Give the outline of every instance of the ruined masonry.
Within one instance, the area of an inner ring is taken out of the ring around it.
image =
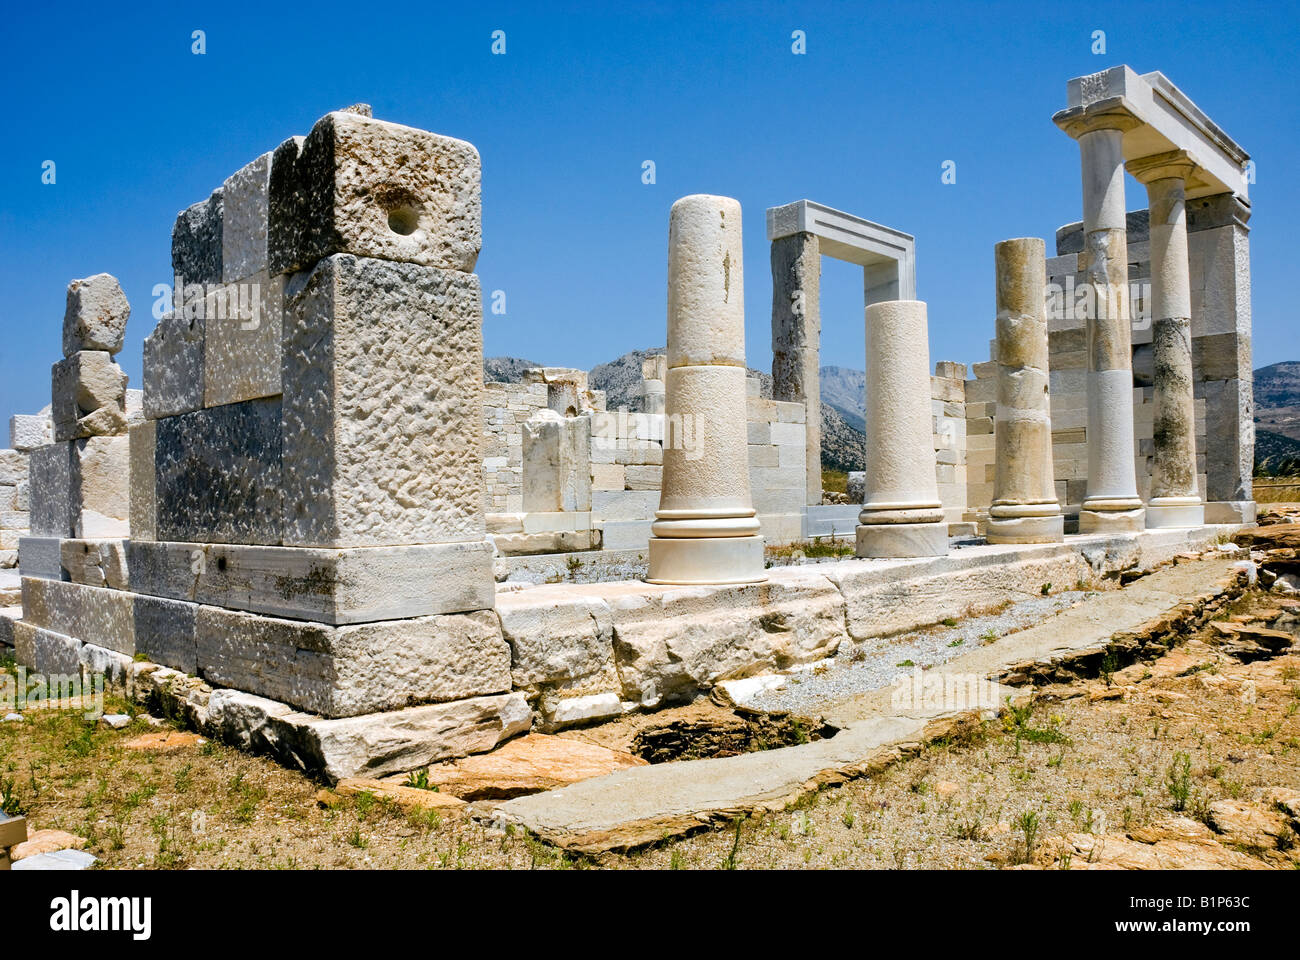
[[[26,667],[46,673],[103,672],[139,699],[180,713],[198,729],[331,778],[394,773],[485,750],[530,729],[547,731],[693,699],[730,680],[812,666],[841,648],[1039,593],[1042,583],[1072,584],[1160,562],[1254,519],[1246,153],[1161,74],[1118,67],[1068,82],[1067,107],[1052,119],[1080,145],[1083,220],[1057,230],[1055,257],[1032,236],[995,246],[989,362],[929,364],[927,304],[918,299],[914,237],[808,199],[770,208],[772,390],[746,370],[740,204],[726,197],[686,196],[669,213],[667,352],[638,354],[632,409],[613,409],[585,371],[551,366],[524,371],[518,382],[483,384],[480,283],[473,272],[481,244],[480,159],[472,144],[373,118],[364,104],[334,113],[245,166],[177,217],[172,236],[173,306],[144,341],[143,393],[130,390],[117,362],[130,310],[118,283],[105,273],[71,283],[48,411],[11,420],[11,450],[0,451],[0,567],[18,557],[22,608],[0,588],[0,639]],[[851,479],[849,503],[821,490],[820,261],[826,255],[862,266],[866,372],[866,471]],[[818,537],[852,543],[857,557],[813,563],[764,550]],[[1149,211],[1126,211],[1125,172],[1146,186]]]

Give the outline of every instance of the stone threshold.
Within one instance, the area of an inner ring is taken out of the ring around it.
[[[929,702],[900,705],[895,690],[877,690],[842,704],[827,720],[840,729],[834,737],[801,745],[731,757],[694,760],[626,769],[558,789],[473,808],[474,817],[498,826],[517,825],[562,848],[585,854],[628,849],[746,816],[782,810],[824,787],[875,772],[932,742],[1033,699],[1033,688],[1005,686],[999,679],[1021,682],[1040,673],[1046,679],[1114,648],[1130,654],[1149,641],[1162,650],[1170,635],[1204,624],[1225,601],[1241,594],[1248,580],[1231,559],[1182,564],[1161,570],[1120,591],[1103,593],[1032,627],[934,668],[937,679],[956,681],[942,689],[971,690],[970,677],[982,681],[978,703]]]

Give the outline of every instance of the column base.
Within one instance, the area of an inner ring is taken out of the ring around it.
[[[1135,509],[1118,511],[1099,511],[1082,508],[1079,515],[1079,534],[1113,534],[1117,533],[1140,532],[1145,529],[1145,507],[1140,507]]]
[[[1255,501],[1207,501],[1204,506],[1204,523],[1209,524],[1228,524],[1241,525],[1255,523],[1257,511]]]
[[[1064,517],[1060,515],[1032,517],[990,517],[986,524],[986,540],[992,544],[1013,544],[1062,542],[1064,534]]]
[[[1197,499],[1189,503],[1189,498],[1179,497],[1154,498],[1146,505],[1146,528],[1151,529],[1202,526],[1205,522],[1205,505]]]
[[[858,525],[856,529],[856,556],[863,558],[899,558],[945,556],[948,551],[947,523],[941,522]]]
[[[649,568],[646,582],[664,584],[726,584],[762,582],[767,579],[764,561],[764,539],[760,536],[739,537],[667,538],[652,537],[649,541]]]

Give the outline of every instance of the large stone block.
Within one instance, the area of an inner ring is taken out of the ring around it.
[[[147,420],[129,427],[129,488],[130,530],[133,539],[151,541],[156,539],[157,519],[156,450],[156,421]]]
[[[525,422],[522,429],[523,503],[524,511],[586,511],[591,509],[590,419],[585,417],[565,417],[547,408]]]
[[[135,635],[135,651],[151,661],[191,674],[198,673],[197,648],[197,604],[134,594],[133,599],[133,616]]]
[[[276,699],[328,717],[344,717],[431,701],[445,701],[510,691],[510,650],[501,636],[499,620],[492,611],[341,626],[278,619],[201,605],[198,615],[198,669],[206,681]]]
[[[72,442],[61,442],[38,448],[30,454],[29,465],[31,492],[30,532],[37,537],[67,537],[73,535]]]
[[[481,302],[477,276],[416,265],[338,255],[322,260],[312,272],[294,277],[286,296],[283,369],[286,544],[316,546],[359,546],[475,540],[484,536],[482,463],[482,390]]]
[[[619,689],[613,654],[613,622],[608,605],[602,598],[569,590],[548,592],[545,597],[532,597],[533,591],[519,591],[503,594],[497,608],[505,638],[512,650],[512,674],[515,687],[524,690],[532,698],[554,689],[570,695],[597,693]]]
[[[82,642],[36,626],[24,620],[14,622],[15,656],[16,661],[30,670],[48,677],[80,675]]]
[[[134,595],[127,592],[44,578],[24,578],[22,582],[24,622],[131,657],[135,652]]]
[[[236,543],[275,544],[282,540],[284,501],[282,462],[281,403],[277,397],[227,405],[156,421],[155,461],[157,500],[156,536],[159,540]]]
[[[129,304],[116,278],[105,272],[83,279],[73,280],[68,286],[62,338],[64,357],[70,357],[78,351],[105,351],[112,355],[122,350],[130,309]]]
[[[347,112],[335,112],[322,117],[301,144],[284,144],[273,156],[269,192],[269,262],[271,274],[310,268],[319,260],[339,252],[467,272],[473,270],[481,244],[480,161],[476,149],[467,142]]]
[[[85,540],[68,539],[60,541],[60,563],[64,579],[83,585],[123,590],[129,589],[126,546],[128,541],[116,539]]]
[[[223,201],[222,190],[218,189],[206,200],[195,204],[178,214],[172,233],[172,265],[175,276],[181,278],[183,285],[221,283],[223,278]]]
[[[8,486],[16,486],[29,480],[29,457],[26,452],[10,449],[2,449],[0,453],[0,484]]]
[[[143,348],[144,416],[151,419],[175,416],[201,409],[204,404],[204,345],[205,307],[192,305],[165,315],[153,331],[145,338]]]
[[[270,277],[263,271],[236,283],[228,284],[207,301],[217,307],[223,300],[227,308],[221,311],[207,310],[204,321],[203,375],[204,379],[204,406],[211,407],[281,394],[281,346],[284,276]],[[229,304],[240,303],[239,311],[231,311]]]
[[[86,350],[75,352],[52,366],[51,411],[55,441],[60,441],[92,436],[110,436],[124,433],[126,429],[125,398],[127,377],[107,352]]]
[[[58,537],[21,537],[19,543],[19,572],[21,577],[36,577],[55,580],[68,579],[67,575],[62,569],[61,548],[62,540]]]
[[[10,418],[10,447],[19,451],[28,452],[53,442],[53,425],[50,416],[18,414]]]
[[[95,437],[71,442],[71,475],[72,536],[81,539],[97,539],[129,536],[129,436]]]
[[[132,541],[129,547],[133,591],[286,618],[312,620],[330,624],[350,624],[492,608],[495,591],[489,542],[338,549]]]
[[[222,189],[222,279],[227,282],[244,280],[267,270],[268,195],[272,154],[268,151],[227,178]]]

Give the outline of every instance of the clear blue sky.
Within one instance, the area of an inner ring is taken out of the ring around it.
[[[134,308],[121,363],[139,387],[141,340],[152,328],[152,285],[170,280],[169,235],[176,211],[206,196],[238,167],[342,105],[369,101],[378,117],[471,140],[483,156],[484,244],[478,267],[485,291],[506,290],[508,315],[485,317],[485,352],[586,368],[632,349],[664,342],[667,219],[674,199],[697,191],[735,196],[744,207],[748,354],[752,367],[770,367],[770,282],[764,208],[807,197],[911,233],[917,237],[919,296],[929,302],[931,359],[983,360],[992,331],[992,244],[1009,236],[1044,236],[1080,216],[1078,149],[1049,119],[1064,104],[1066,79],[1118,63],[1164,72],[1256,158],[1252,245],[1255,366],[1300,356],[1295,309],[1285,287],[1295,276],[1295,230],[1300,218],[1294,167],[1300,141],[1294,4],[707,3],[555,4],[252,4],[194,4],[10,4],[0,48],[8,121],[0,165],[0,282],[4,290],[0,344],[0,414],[35,411],[49,400],[49,366],[58,359],[66,283],[103,270],[119,276]],[[823,276],[823,362],[862,368],[861,271],[826,259]],[[1129,208],[1145,207],[1145,191],[1129,179]],[[506,30],[507,54],[491,55],[491,33]],[[957,162],[957,185],[940,183],[945,159]],[[190,53],[194,29],[206,31],[206,55]],[[806,31],[807,54],[790,52],[794,29]],[[1106,55],[1090,52],[1094,29],[1106,32]],[[40,183],[45,160],[57,162],[57,183]],[[656,184],[640,182],[644,160],[656,163]]]

